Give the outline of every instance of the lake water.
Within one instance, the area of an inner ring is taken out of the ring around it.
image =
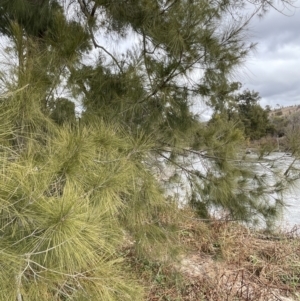
[[[264,160],[258,160],[256,155],[251,154],[247,157],[251,163],[249,163],[249,168],[255,168],[258,174],[267,174],[267,178],[271,185],[275,181],[272,175],[272,169],[275,163],[277,168],[278,168],[284,172],[294,160],[294,158],[284,153],[277,152],[265,157]],[[286,204],[286,208],[284,209],[282,218],[278,223],[284,227],[290,229],[295,225],[300,225],[300,180],[297,180],[289,189],[284,192],[284,200]],[[210,162],[195,156],[189,156],[182,159],[184,161],[184,165],[191,170],[199,170],[200,172],[204,172],[210,168]],[[189,194],[190,189],[188,185],[184,185],[168,184],[170,193],[178,198],[179,203],[183,204],[187,194]],[[160,178],[167,183],[172,172],[167,165],[164,170],[166,174],[162,174],[162,170],[160,170]],[[293,163],[300,171],[300,161]],[[185,176],[183,172],[183,177]]]
[[[288,206],[285,210],[283,218],[283,223],[284,223],[288,224],[289,228],[294,226],[295,225],[300,225],[300,198],[299,200],[300,194],[300,189],[298,188],[293,191],[289,192],[286,196],[286,202]]]
[[[296,225],[300,225],[300,180],[297,180],[288,190],[284,192],[284,200],[287,206],[284,210],[282,219],[281,224],[290,228]],[[295,162],[293,157],[284,153],[278,153],[274,153],[270,155],[265,158],[266,162],[276,160],[277,165],[282,167],[283,170],[286,170],[290,164],[294,162],[295,167],[300,168],[300,162],[299,160]]]

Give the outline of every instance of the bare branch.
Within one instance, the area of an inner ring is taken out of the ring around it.
[[[92,30],[89,25],[89,30],[92,40],[93,44],[95,48],[99,48],[103,50],[107,55],[109,55],[118,67],[121,72],[122,72],[123,69],[122,68],[117,59],[107,50],[102,46],[98,44],[94,36],[94,34]]]

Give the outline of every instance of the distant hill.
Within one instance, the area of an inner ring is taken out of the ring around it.
[[[271,119],[277,116],[280,117],[286,117],[294,115],[295,113],[300,114],[300,105],[294,105],[292,106],[282,107],[274,109],[269,112],[269,116]]]
[[[272,129],[272,134],[273,136],[282,137],[286,136],[287,133],[295,132],[296,135],[296,130],[299,134],[300,128],[300,105],[295,105],[293,106],[283,107],[272,110],[269,111],[269,118]]]

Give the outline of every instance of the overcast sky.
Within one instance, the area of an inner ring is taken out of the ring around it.
[[[297,0],[295,4],[298,8],[284,11],[285,15],[281,14],[275,10],[271,10],[263,19],[254,19],[251,24],[249,33],[253,41],[258,43],[256,50],[247,60],[243,68],[238,74],[236,80],[240,81],[245,89],[255,90],[260,93],[262,106],[269,105],[273,108],[280,106],[300,105],[300,0]],[[0,42],[3,43],[3,38]]]
[[[256,50],[248,59],[243,70],[240,75],[240,80],[243,84],[245,88],[259,92],[262,98],[261,103],[262,106],[269,105],[273,108],[280,106],[286,106],[300,104],[300,0],[296,0],[297,9],[291,10],[285,10],[285,13],[290,16],[285,16],[276,11],[272,10],[261,20],[257,19],[253,20],[250,30],[253,41],[258,42]]]

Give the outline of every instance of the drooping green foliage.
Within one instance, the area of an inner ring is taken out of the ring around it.
[[[243,61],[253,46],[243,38],[251,17],[266,10],[269,3],[263,1],[257,2],[253,15],[242,15],[243,7],[247,1],[177,1],[173,3],[157,1],[133,1],[121,2],[80,0],[71,2],[49,1],[36,2],[28,0],[21,0],[17,9],[10,2],[4,1],[2,7],[1,32],[9,38],[11,45],[7,50],[12,60],[17,58],[12,80],[4,84],[13,90],[24,89],[14,98],[20,101],[19,106],[13,117],[14,143],[18,146],[26,147],[26,138],[22,133],[25,129],[32,137],[48,135],[52,122],[43,122],[43,118],[51,118],[60,125],[70,122],[76,125],[74,105],[68,100],[73,100],[80,105],[80,123],[88,124],[97,117],[106,122],[121,126],[127,133],[136,139],[141,131],[153,137],[154,145],[152,149],[159,158],[185,168],[172,157],[181,156],[181,152],[194,148],[202,160],[209,159],[213,161],[214,176],[217,182],[220,173],[226,175],[228,187],[224,190],[222,185],[215,185],[220,196],[226,189],[235,195],[236,170],[229,162],[236,159],[242,139],[236,122],[228,122],[222,118],[203,127],[191,106],[201,99],[218,111],[230,107],[235,100],[231,94],[239,87],[229,79],[232,73]],[[247,137],[258,138],[264,131],[261,126],[266,116],[260,111],[254,94],[254,103],[236,99]],[[108,46],[97,41],[101,34],[119,42],[123,38],[135,38],[137,42],[127,52],[109,51]],[[44,9],[45,18],[39,17],[32,22],[34,11],[31,7]],[[216,204],[210,196],[211,190],[200,190],[201,184],[197,190],[209,200],[207,205]],[[248,201],[243,201],[238,205],[246,210],[241,216],[247,217]],[[174,150],[170,158],[165,158],[164,153],[169,147]],[[220,199],[217,203],[226,210],[230,205]],[[91,44],[97,52],[96,58],[91,54]],[[262,120],[255,125],[258,115]],[[234,198],[229,194],[228,201]],[[64,95],[59,95],[64,88]],[[213,182],[211,177],[207,183]],[[42,35],[37,32],[43,30]]]
[[[141,255],[156,256],[161,245],[162,254],[166,254],[167,246],[172,240],[172,225],[174,221],[168,221],[164,216],[170,216],[171,204],[164,199],[161,191],[152,175],[144,168],[141,160],[145,160],[152,142],[145,136],[141,134],[139,139],[135,140],[116,129],[99,120],[93,124],[71,127],[66,125],[61,128],[53,125],[52,130],[44,139],[33,138],[26,140],[26,144],[21,153],[9,147],[1,146],[1,167],[0,194],[1,208],[0,221],[1,225],[0,298],[4,300],[16,300],[22,296],[22,300],[141,300],[141,290],[130,275],[123,271],[122,258],[117,255],[122,246],[129,243],[125,238],[135,241],[137,250]],[[26,137],[28,133],[24,130],[22,134]],[[150,252],[150,246],[156,248]]]
[[[129,245],[140,258],[160,258],[166,260],[176,249],[176,233],[181,206],[192,206],[200,215],[208,217],[212,209],[221,209],[232,218],[252,222],[257,219],[270,220],[278,214],[278,209],[283,205],[280,195],[288,178],[276,171],[271,184],[266,181],[267,173],[256,170],[253,162],[246,160],[240,151],[245,138],[234,120],[228,120],[221,115],[207,124],[201,123],[194,106],[205,102],[217,110],[228,107],[237,86],[230,77],[254,46],[243,38],[251,17],[243,15],[243,6],[249,1],[165,1],[145,0],[115,1],[85,0],[69,1],[1,0],[0,33],[7,39],[1,50],[4,57],[1,70],[0,125],[0,221],[1,225],[0,258],[0,300],[143,300],[142,288],[123,262],[123,247]],[[270,3],[256,0],[255,14],[264,11]],[[184,192],[174,193],[173,181],[179,183]],[[134,38],[134,42],[126,51],[121,49]],[[279,197],[274,201],[267,198],[271,194]]]

